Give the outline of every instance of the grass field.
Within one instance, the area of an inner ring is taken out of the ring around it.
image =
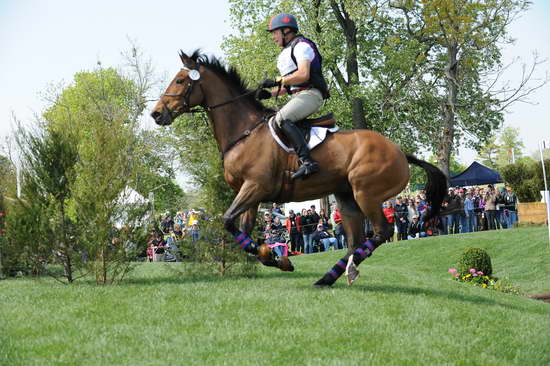
[[[100,287],[88,282],[65,286],[48,279],[13,279],[0,281],[0,365],[370,365],[550,365],[550,304],[451,281],[447,271],[455,262],[463,247],[471,245],[485,248],[491,255],[495,273],[528,294],[550,292],[550,252],[545,228],[536,227],[433,238],[388,244],[382,247],[360,267],[362,277],[350,288],[341,280],[329,289],[316,289],[311,286],[342,254],[331,252],[294,258],[296,273],[285,273],[262,268],[256,278],[225,277],[186,278],[169,269],[170,264],[150,263],[140,265],[123,285]]]

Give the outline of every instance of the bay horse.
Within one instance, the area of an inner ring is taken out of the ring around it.
[[[238,193],[224,215],[224,225],[242,249],[257,256],[264,265],[277,267],[284,271],[290,271],[294,269],[287,257],[275,257],[266,245],[259,246],[250,238],[260,202],[283,202],[311,200],[334,194],[341,213],[344,229],[349,243],[347,254],[315,283],[316,287],[331,286],[351,265],[355,268],[377,248],[387,240],[389,235],[388,224],[382,210],[383,202],[401,192],[406,186],[410,177],[409,162],[421,167],[427,172],[426,198],[431,208],[428,218],[437,215],[447,191],[446,177],[438,168],[426,162],[404,153],[393,143],[379,133],[369,130],[347,130],[329,134],[322,144],[311,151],[312,157],[320,163],[320,171],[304,180],[288,181],[289,173],[297,169],[297,160],[294,154],[290,155],[277,144],[271,135],[266,116],[273,113],[255,98],[252,91],[248,90],[235,68],[229,67],[214,57],[206,57],[197,50],[190,56],[180,51],[180,56],[183,66],[171,82],[152,111],[151,116],[158,125],[170,125],[174,119],[183,113],[193,112],[192,107],[200,106],[207,112],[216,142],[222,155],[225,181]],[[374,230],[373,238],[366,238],[364,229],[365,215],[372,222]],[[234,223],[240,215],[240,227]]]

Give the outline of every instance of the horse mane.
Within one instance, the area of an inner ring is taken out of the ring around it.
[[[246,83],[240,75],[235,67],[230,65],[228,67],[225,63],[214,56],[210,57],[208,55],[201,53],[200,49],[196,49],[190,57],[193,61],[197,62],[212,71],[220,77],[229,82],[234,89],[241,95],[251,91],[247,86]],[[244,98],[248,101],[255,107],[261,111],[272,111],[255,98],[254,93]]]

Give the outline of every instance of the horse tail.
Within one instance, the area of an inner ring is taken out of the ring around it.
[[[407,160],[410,164],[414,164],[424,169],[428,176],[428,180],[425,189],[426,195],[426,199],[430,205],[430,209],[427,213],[425,221],[437,216],[440,212],[442,203],[447,193],[447,178],[441,170],[435,166],[425,161],[418,159],[411,155],[406,154]]]

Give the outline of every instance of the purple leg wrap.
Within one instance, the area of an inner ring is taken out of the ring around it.
[[[257,250],[256,245],[252,239],[245,233],[241,231],[239,235],[235,235],[235,240],[239,247],[245,251],[251,253],[256,254]]]
[[[365,259],[371,255],[374,250],[378,247],[374,241],[367,240],[357,248],[353,254],[354,258],[354,264],[358,265]],[[333,279],[334,282],[344,273],[347,265],[347,260],[344,258],[342,258],[334,265],[330,271],[328,271],[325,277],[329,277]]]

